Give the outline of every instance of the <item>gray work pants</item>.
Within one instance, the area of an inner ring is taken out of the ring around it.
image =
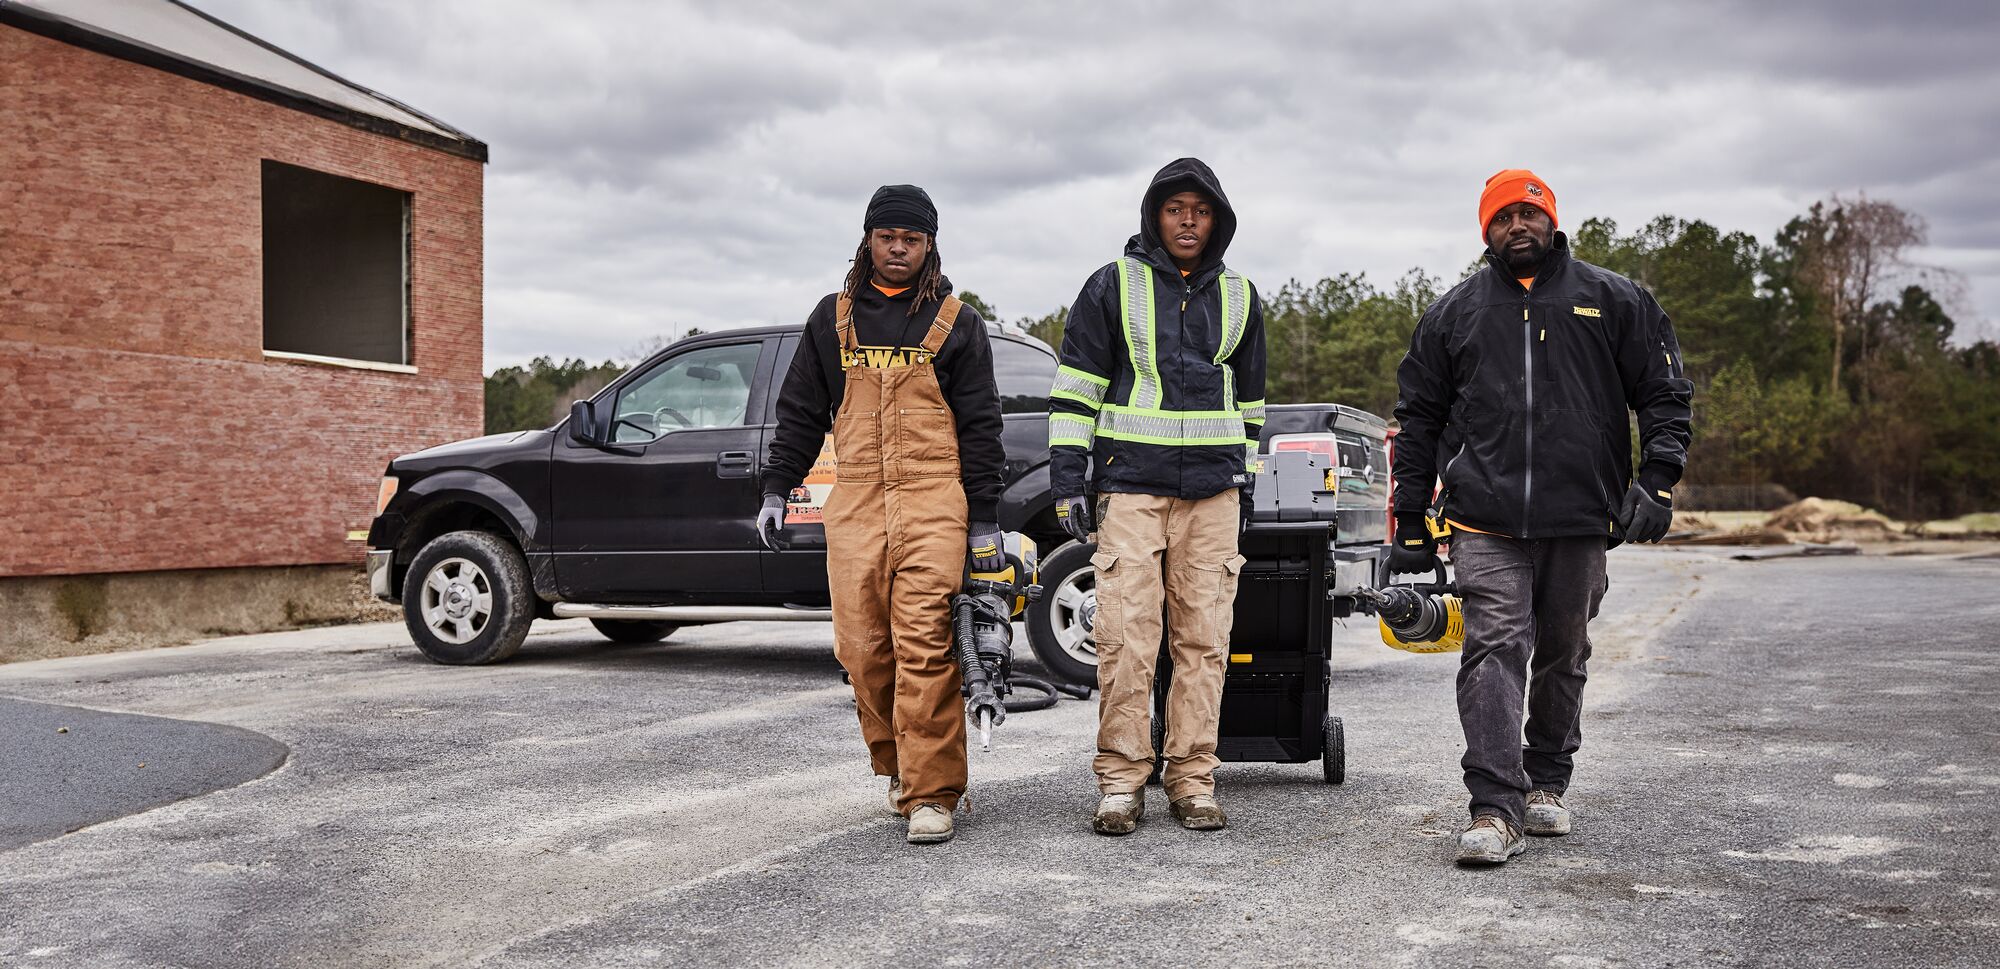
[[[1498,815],[1520,826],[1530,790],[1566,791],[1581,738],[1582,696],[1591,644],[1586,630],[1607,588],[1604,539],[1592,537],[1525,540],[1459,531],[1452,536],[1451,551],[1457,588],[1464,602],[1466,635],[1457,682],[1457,701],[1467,748],[1462,761],[1472,816]]]

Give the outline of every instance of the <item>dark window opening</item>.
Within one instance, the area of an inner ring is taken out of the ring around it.
[[[991,342],[995,378],[1000,397],[1002,413],[1045,413],[1049,411],[1048,395],[1056,373],[1057,360],[1046,351],[1004,339],[994,338]]]
[[[266,160],[262,165],[264,349],[268,350],[394,364],[410,363],[409,292],[409,192]]]

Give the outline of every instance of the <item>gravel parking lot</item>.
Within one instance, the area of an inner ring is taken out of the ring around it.
[[[542,623],[517,660],[493,668],[443,668],[420,659],[397,624],[342,627],[0,667],[0,716],[8,732],[0,845],[0,966],[199,966],[1108,965],[1991,966],[2000,947],[2000,598],[2000,559],[1935,556],[1730,561],[1725,550],[1624,549],[1613,554],[1573,799],[1578,829],[1497,870],[1457,871],[1448,859],[1464,810],[1450,658],[1393,653],[1359,622],[1337,633],[1334,703],[1349,731],[1348,782],[1328,788],[1314,765],[1225,764],[1218,776],[1232,828],[1204,835],[1173,827],[1156,795],[1138,834],[1114,841],[1089,834],[1093,701],[1012,717],[973,759],[973,808],[949,846],[909,848],[870,775],[824,625],[738,624],[684,629],[660,646],[616,647],[579,622]]]

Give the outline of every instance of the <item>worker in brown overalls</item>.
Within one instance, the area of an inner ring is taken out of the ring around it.
[[[841,291],[823,299],[810,317],[776,403],[778,425],[761,478],[764,500],[755,527],[768,546],[783,523],[787,496],[801,485],[831,428],[837,480],[823,511],[836,655],[852,680],[861,728],[876,774],[889,777],[889,805],[907,818],[909,843],[939,843],[953,837],[952,815],[967,784],[966,728],[950,627],[950,598],[960,588],[969,553],[978,572],[1003,568],[997,511],[1004,461],[1001,411],[984,320],[953,295],[936,247],[937,212],[926,192],[913,185],[879,188],[868,206],[863,239]]]

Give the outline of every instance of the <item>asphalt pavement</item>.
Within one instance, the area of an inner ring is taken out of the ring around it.
[[[1175,828],[1156,793],[1138,833],[1114,840],[1090,834],[1093,701],[1010,717],[990,754],[973,751],[972,809],[948,846],[907,847],[868,769],[825,625],[737,624],[685,629],[659,646],[615,647],[578,622],[545,623],[512,663],[453,669],[424,662],[394,623],[227,639],[187,647],[0,666],[0,697],[236,727],[291,750],[276,771],[50,837],[0,849],[0,967],[857,965],[1992,966],[2000,949],[2000,598],[2000,560],[1877,556],[1736,563],[1715,550],[1620,549],[1612,554],[1612,589],[1598,623],[1569,838],[1541,839],[1505,868],[1463,872],[1448,862],[1465,811],[1452,691],[1455,658],[1390,652],[1360,622],[1337,632],[1334,705],[1348,726],[1348,781],[1325,786],[1316,765],[1225,764],[1217,774],[1230,830],[1203,834]]]

